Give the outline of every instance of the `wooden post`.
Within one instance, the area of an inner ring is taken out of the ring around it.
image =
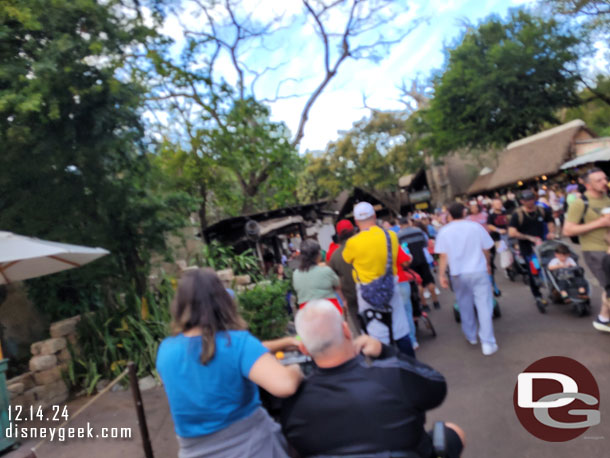
[[[131,389],[133,396],[138,418],[138,422],[142,439],[144,452],[146,458],[153,458],[153,453],[149,435],[140,391],[134,362],[129,362],[128,365]]]

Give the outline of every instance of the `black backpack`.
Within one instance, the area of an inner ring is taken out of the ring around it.
[[[427,249],[427,243],[424,232],[419,229],[412,231],[408,234],[400,236],[399,232],[399,245],[406,243],[413,259],[411,265],[416,266],[427,264],[427,261],[424,253],[424,249]]]

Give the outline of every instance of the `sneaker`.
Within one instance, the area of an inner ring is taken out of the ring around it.
[[[538,309],[540,313],[546,313],[546,302],[544,299],[540,298],[535,298],[536,306]]]
[[[473,345],[477,345],[478,343],[477,339],[475,338],[476,339],[472,340],[467,339],[470,344]]]
[[[425,312],[430,312],[431,310],[429,306],[427,305],[423,305],[422,307],[422,311]]]
[[[423,294],[424,298],[429,299],[431,297],[431,293],[426,289]]]
[[[482,343],[482,351],[483,355],[488,356],[489,356],[497,352],[498,348],[497,344],[494,344]]]
[[[433,305],[435,309],[440,309],[441,307],[440,303],[437,301],[432,303],[434,304]]]
[[[610,321],[608,322],[602,322],[598,316],[595,321],[593,323],[594,328],[599,331],[606,332],[610,332]]]

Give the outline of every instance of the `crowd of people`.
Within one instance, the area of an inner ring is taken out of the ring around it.
[[[297,335],[262,343],[249,333],[233,298],[228,294],[215,272],[210,269],[187,271],[181,279],[171,311],[176,334],[164,340],[158,350],[157,367],[164,384],[179,443],[179,457],[215,456],[220,457],[350,456],[434,457],[433,433],[425,430],[425,412],[442,404],[448,389],[443,375],[416,359],[417,342],[412,300],[416,298],[427,310],[440,309],[437,285],[454,290],[465,338],[471,345],[481,345],[482,354],[489,357],[498,351],[492,320],[494,297],[501,295],[494,278],[498,256],[501,268],[508,268],[512,249],[528,263],[527,276],[536,306],[543,312],[546,305],[537,280],[536,253],[544,240],[577,236],[588,268],[604,288],[600,311],[593,324],[597,330],[610,332],[610,202],[606,173],[593,168],[583,178],[584,189],[567,188],[564,194],[556,185],[544,190],[528,189],[516,194],[453,203],[432,214],[416,212],[397,219],[378,220],[374,207],[366,201],[355,204],[352,221],[342,220],[336,223],[336,241],[325,254],[316,240],[303,240],[291,277],[299,306],[294,318]],[[305,378],[298,365],[283,366],[271,353],[284,348],[297,348],[315,361],[314,371]],[[444,423],[445,457],[460,457],[465,444],[465,432],[455,423]],[[556,274],[577,267],[566,243],[557,241],[548,269]],[[258,387],[284,400],[278,424],[261,406]],[[560,297],[569,301],[570,275],[566,274],[558,281]],[[582,281],[575,283],[575,295],[586,298],[591,292]]]

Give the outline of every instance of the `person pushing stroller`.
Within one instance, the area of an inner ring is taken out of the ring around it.
[[[544,209],[536,205],[536,196],[531,190],[525,190],[521,195],[521,201],[522,205],[512,214],[509,225],[509,237],[519,240],[519,247],[522,255],[531,266],[535,257],[533,248],[541,243],[546,238],[553,239],[555,235],[555,224],[551,212]],[[536,278],[537,274],[530,268],[528,271],[529,283],[531,291],[535,299],[537,307],[541,313],[545,313],[547,302],[542,296]]]

